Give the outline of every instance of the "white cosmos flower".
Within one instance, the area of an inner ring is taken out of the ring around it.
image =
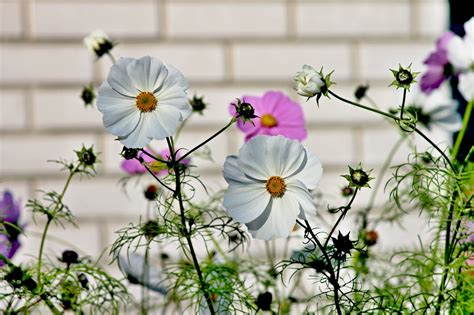
[[[421,124],[426,128],[430,130],[438,128],[450,133],[453,133],[460,130],[462,126],[462,120],[461,115],[457,112],[458,102],[450,97],[448,87],[446,84],[428,95],[422,92],[419,85],[415,85],[412,90],[408,95],[406,105],[406,110],[416,115],[419,122]]]
[[[297,218],[305,219],[316,215],[316,208],[309,190],[315,189],[322,175],[323,170],[320,160],[313,154],[303,147],[300,142],[288,139],[282,136],[268,136],[258,135],[243,145],[239,152],[239,156],[228,156],[224,165],[224,177],[229,186],[224,196],[224,206],[231,217],[235,220],[246,225],[249,231],[255,238],[262,239],[283,238],[288,236],[294,227]]]
[[[299,95],[306,97],[312,97],[321,92],[321,88],[324,84],[324,83],[319,72],[318,72],[312,67],[308,65],[303,65],[302,71],[298,72],[294,79],[294,88]]]
[[[112,49],[114,45],[111,41],[108,36],[104,31],[100,30],[95,30],[86,36],[83,40],[84,44],[90,51],[94,53],[99,57],[100,57],[108,52]]]
[[[188,83],[180,71],[170,65],[166,65],[156,58],[146,56],[139,59],[127,58],[120,58],[116,64],[112,66],[108,76],[99,89],[97,99],[97,107],[103,114],[103,122],[106,129],[120,140],[122,144],[129,148],[143,148],[153,139],[161,140],[174,134],[181,122],[191,114],[192,109],[187,98]]]
[[[472,71],[470,72],[461,74],[459,77],[458,89],[466,101],[470,101],[474,99],[474,72]]]
[[[473,71],[474,63],[474,17],[467,21],[464,25],[465,35],[462,39],[458,36],[453,36],[448,43],[447,48],[447,54],[449,62],[454,66],[456,70],[464,72],[467,71]]]

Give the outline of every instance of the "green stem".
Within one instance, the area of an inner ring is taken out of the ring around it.
[[[166,139],[170,152],[172,160],[172,164],[174,165],[175,181],[175,192],[174,197],[178,199],[178,202],[180,210],[180,216],[185,238],[188,244],[194,266],[198,275],[200,286],[211,314],[211,315],[215,315],[215,311],[213,306],[212,301],[206,286],[194,248],[191,237],[191,234],[187,227],[186,222],[184,204],[181,191],[181,185],[179,161],[176,160],[176,153],[174,150],[173,142],[172,138],[168,137]]]
[[[44,229],[42,235],[41,240],[38,257],[37,270],[37,281],[39,288],[41,285],[41,272],[42,258],[46,237],[50,224],[53,219],[53,215],[49,215]],[[79,163],[76,167],[71,170],[64,187],[61,193],[58,198],[57,202],[54,209],[53,209],[52,213],[56,212],[59,208],[61,206],[62,200],[68,188],[70,183],[80,164]]]
[[[371,111],[383,116],[394,119],[396,121],[400,120],[398,119],[400,118],[396,116],[389,113],[384,112],[380,110],[375,109],[361,104],[351,101],[340,96],[329,90],[329,94],[342,101],[357,107],[362,108],[366,110]]]
[[[464,114],[462,127],[457,136],[451,155],[451,160],[455,160],[457,156],[463,139],[469,123],[470,117],[472,110],[474,99],[469,102],[468,103]]]
[[[403,97],[401,106],[400,115],[400,120],[403,120],[403,116],[404,110],[406,99],[407,90],[408,89],[404,88],[403,93]]]
[[[343,210],[341,214],[328,235],[326,240],[324,244],[324,248],[326,247],[331,237],[335,230],[347,213],[351,208],[351,206],[358,192],[358,189],[360,188],[356,188],[353,195],[351,199],[347,205],[343,207]]]
[[[328,264],[329,272],[329,281],[333,287],[334,297],[336,310],[338,315],[342,315],[342,310],[341,312],[340,304],[339,291],[340,287],[338,283],[338,279],[336,277],[335,271],[330,258],[324,246],[320,242],[311,227],[309,222],[306,220],[304,220],[305,224],[303,224],[298,220],[295,221],[306,230],[311,235],[312,239],[316,244],[323,254]]]
[[[237,121],[234,116],[229,123],[220,130],[210,137],[203,142],[198,145],[189,151],[176,161],[174,162],[178,162],[178,163],[182,161],[191,154],[198,149],[206,144],[212,140],[227,129],[233,124]]]

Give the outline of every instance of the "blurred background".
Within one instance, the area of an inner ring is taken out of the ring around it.
[[[145,214],[147,203],[143,194],[148,178],[127,186],[126,196],[119,181],[125,174],[120,168],[122,146],[102,127],[101,115],[94,106],[85,108],[80,96],[83,87],[92,81],[97,88],[107,75],[111,62],[106,56],[98,61],[82,44],[83,36],[96,29],[102,29],[119,45],[112,52],[116,56],[138,57],[152,55],[178,67],[190,82],[189,95],[203,96],[209,106],[202,117],[198,115],[190,120],[179,141],[180,146],[190,148],[227,123],[229,102],[244,95],[261,95],[268,90],[281,90],[304,106],[309,137],[304,143],[322,159],[325,172],[320,187],[321,193],[338,201],[348,165],[356,166],[360,162],[377,172],[400,133],[377,116],[357,110],[335,100],[321,99],[319,109],[314,100],[307,102],[292,90],[292,78],[304,63],[334,71],[335,92],[352,100],[357,85],[370,84],[368,94],[381,108],[398,107],[403,93],[388,87],[393,78],[389,69],[412,63],[412,70],[423,71],[422,62],[435,46],[435,40],[448,26],[448,2],[441,0],[227,0],[80,0],[0,0],[0,190],[9,189],[24,205],[29,199],[39,195],[37,190],[61,189],[67,174],[58,171],[58,165],[46,161],[61,158],[71,159],[83,144],[101,152],[97,178],[73,182],[64,200],[76,217],[79,227],[52,227],[46,254],[53,259],[65,249],[77,249],[80,253],[96,257],[115,240],[117,230]],[[221,165],[228,154],[236,154],[245,137],[235,127],[211,143],[213,162],[197,159],[193,160],[206,184],[214,191],[225,187]],[[379,230],[381,248],[386,248],[414,242],[424,223],[415,215],[407,218],[403,227],[385,224]],[[28,237],[21,238],[23,246],[14,261],[27,260],[37,252],[39,230],[28,213],[24,211],[21,221],[27,224]],[[409,150],[405,146],[394,158],[394,164],[403,162]],[[436,134],[436,143],[448,141],[446,135]],[[368,193],[357,200],[358,205],[366,205]]]

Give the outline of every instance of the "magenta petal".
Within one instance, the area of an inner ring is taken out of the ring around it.
[[[13,222],[17,222],[19,220],[20,212],[20,207],[19,202],[15,202],[13,196],[13,195],[10,191],[6,190],[3,194],[3,198],[0,201],[0,220],[13,223]]]
[[[420,83],[421,90],[426,93],[429,93],[438,88],[446,79],[446,78],[444,74],[443,68],[439,67],[430,67],[430,68],[426,73],[425,72],[421,78]]]
[[[455,35],[455,34],[449,31],[445,32],[438,38],[438,39],[436,43],[437,50],[442,50],[446,51],[448,43]]]

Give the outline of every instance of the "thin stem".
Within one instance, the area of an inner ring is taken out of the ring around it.
[[[340,100],[347,103],[357,107],[363,108],[363,109],[374,112],[383,116],[391,118],[396,122],[398,123],[400,121],[399,117],[393,115],[361,104],[354,102],[351,101],[339,96],[333,92],[332,91],[328,91],[328,93]],[[446,161],[450,166],[453,171],[456,172],[456,171],[450,160],[442,150],[431,140],[422,132],[417,128],[415,126],[414,131],[420,135],[441,154]]]
[[[202,272],[200,268],[199,262],[196,255],[190,234],[190,232],[187,227],[186,222],[184,204],[182,196],[181,187],[180,169],[179,165],[176,160],[176,154],[173,145],[172,138],[168,137],[166,139],[170,152],[172,160],[172,164],[174,165],[175,181],[175,192],[174,197],[178,199],[179,206],[180,210],[180,214],[181,222],[184,232],[186,240],[188,244],[189,250],[191,254],[194,266],[198,275],[199,280],[201,288],[209,309],[211,315],[215,315],[215,311],[213,306],[212,301],[203,278]]]
[[[380,110],[375,109],[361,104],[351,101],[340,96],[329,90],[328,93],[333,96],[342,101],[352,105],[355,106],[362,108],[366,110],[371,111],[376,113],[393,119],[396,121],[400,120],[399,119],[398,117],[393,115],[389,113],[384,112]]]
[[[41,240],[38,257],[37,270],[37,280],[38,286],[41,286],[41,273],[42,257],[47,234],[51,221],[52,223],[53,217],[49,215],[48,214],[48,218],[42,234]],[[64,187],[61,193],[58,198],[56,205],[52,212],[56,212],[60,206],[71,181],[78,168],[80,164],[79,164],[71,170]]]
[[[158,178],[154,173],[147,165],[143,164],[143,165],[145,168],[155,179],[156,180],[164,187],[171,191],[171,192],[175,193],[175,190],[174,190],[163,182],[163,181]]]
[[[421,136],[441,154],[452,170],[453,170],[456,174],[457,172],[448,156],[430,139],[421,131],[417,128],[416,128],[413,130]]]
[[[144,149],[140,149],[142,153],[155,160],[163,163],[167,163],[168,161],[163,160],[157,157],[152,154],[151,154]]]
[[[472,110],[474,99],[469,102],[468,103],[464,114],[462,127],[457,136],[451,155],[452,160],[456,159],[463,139],[469,123],[470,117]]]
[[[340,223],[347,213],[351,208],[351,206],[358,192],[358,189],[360,188],[356,188],[353,195],[351,199],[347,205],[343,207],[343,210],[341,214],[329,233],[327,238],[324,244],[324,248],[326,247],[330,239],[336,228]]]
[[[407,90],[405,87],[403,91],[403,96],[402,101],[400,113],[400,120],[403,120],[403,116],[404,110],[406,99]]]
[[[195,151],[206,144],[212,140],[227,129],[233,124],[237,121],[234,116],[229,123],[217,132],[203,142],[198,145],[189,151],[176,161],[174,162],[180,162],[183,160]]]
[[[298,220],[296,220],[297,223],[310,233],[314,241],[319,248],[323,254],[328,263],[329,270],[330,276],[328,277],[330,282],[333,287],[334,297],[336,309],[338,315],[343,315],[340,307],[339,294],[339,286],[332,263],[326,251],[324,246],[320,243],[317,237],[314,233],[308,221],[304,220],[305,224],[303,224]]]
[[[107,53],[108,57],[110,58],[113,64],[116,64],[116,60],[115,58],[110,51],[108,52]]]

